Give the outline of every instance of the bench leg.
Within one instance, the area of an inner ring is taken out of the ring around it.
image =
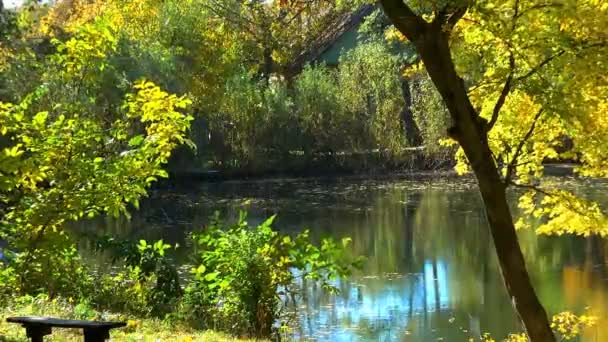
[[[43,342],[43,337],[52,333],[52,329],[49,327],[42,326],[36,325],[23,325],[26,330],[26,334],[29,339],[33,342]]]
[[[103,342],[108,339],[110,338],[109,329],[105,328],[89,328],[85,328],[84,331],[84,341],[87,342]]]

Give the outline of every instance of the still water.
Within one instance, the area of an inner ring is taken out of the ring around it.
[[[520,329],[504,289],[489,235],[481,201],[473,183],[467,179],[444,180],[433,179],[364,181],[352,180],[281,180],[200,184],[154,193],[129,220],[105,220],[87,224],[85,231],[97,234],[106,233],[130,239],[148,238],[186,245],[188,231],[202,228],[209,217],[216,209],[229,219],[235,219],[240,210],[248,210],[250,223],[257,223],[275,213],[279,214],[274,227],[285,232],[295,232],[309,227],[314,238],[351,236],[353,253],[368,257],[364,269],[351,278],[336,283],[342,290],[338,296],[327,295],[318,288],[307,286],[303,300],[296,308],[300,325],[292,334],[292,338],[321,341],[465,341],[487,332],[501,338]],[[538,237],[531,231],[522,231],[520,237],[530,272],[542,302],[551,313],[569,310],[579,313],[588,311],[600,317],[599,328],[592,330],[580,341],[608,341],[608,329],[602,329],[608,322],[608,271],[606,265],[606,243],[598,238]],[[608,201],[605,185],[569,181],[560,181],[597,200]],[[104,256],[91,254],[89,259],[102,264]],[[518,194],[512,193],[513,204]]]

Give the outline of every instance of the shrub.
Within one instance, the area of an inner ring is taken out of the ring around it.
[[[178,273],[173,260],[167,254],[167,250],[172,247],[161,240],[151,243],[141,239],[138,243],[127,241],[117,241],[111,238],[105,238],[98,242],[98,249],[109,251],[113,254],[114,263],[118,261],[124,263],[123,270],[114,275],[102,275],[97,279],[98,286],[91,291],[90,298],[95,305],[102,308],[111,308],[119,311],[132,313],[144,316],[151,316],[162,317],[175,309],[177,302],[182,294]]]
[[[339,151],[352,148],[353,143],[348,143],[360,135],[353,134],[352,126],[356,125],[356,121],[344,117],[348,113],[340,106],[338,95],[340,91],[333,73],[323,65],[313,67],[307,66],[295,81],[294,92],[296,115],[306,137],[302,149],[305,153]]]
[[[451,121],[449,114],[438,91],[426,73],[418,72],[410,78],[410,92],[412,96],[412,114],[422,136],[426,156],[428,159],[441,161],[452,158],[454,150],[441,145],[441,141],[447,138],[447,131],[450,125]]]
[[[348,276],[353,269],[361,265],[362,259],[349,257],[345,251],[350,240],[345,238],[339,246],[333,240],[324,239],[319,247],[310,243],[308,231],[299,234],[293,238],[274,231],[271,227],[275,217],[270,218],[256,227],[249,226],[245,220],[245,214],[242,213],[237,223],[225,228],[216,215],[206,232],[192,235],[196,250],[196,266],[192,271],[192,279],[186,289],[181,311],[185,318],[195,325],[228,331],[234,333],[266,337],[271,335],[273,325],[280,318],[281,298],[297,296],[296,271],[300,277],[317,282],[325,289],[332,292],[339,291],[331,282],[337,277]]]
[[[340,106],[351,113],[349,120],[357,120],[363,127],[366,149],[379,149],[386,159],[390,160],[398,154],[406,145],[405,132],[401,115],[404,110],[405,105],[400,74],[401,62],[399,56],[391,52],[389,46],[383,41],[373,41],[362,44],[348,53],[340,60],[339,73]]]
[[[12,286],[9,290],[21,294],[36,294],[45,292],[52,296],[58,295],[81,297],[91,280],[90,273],[84,266],[72,241],[65,231],[65,226],[70,222],[102,215],[128,215],[128,205],[138,207],[140,198],[146,195],[147,190],[157,179],[169,176],[163,168],[176,147],[185,143],[191,117],[182,113],[191,102],[185,97],[166,93],[151,82],[139,81],[125,89],[115,85],[111,90],[120,96],[122,103],[108,103],[102,94],[104,75],[112,70],[108,60],[116,53],[118,38],[110,22],[105,18],[98,18],[94,23],[83,25],[68,41],[53,40],[57,52],[45,59],[43,67],[47,70],[38,81],[34,90],[14,104],[0,102],[0,136],[6,143],[0,148],[0,240],[6,241],[12,257],[7,264],[2,276],[10,279],[0,287]]]

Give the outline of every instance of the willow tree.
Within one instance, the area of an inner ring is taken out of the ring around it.
[[[531,341],[555,341],[545,310],[539,301],[530,280],[516,233],[516,225],[523,225],[526,221],[515,223],[506,198],[506,192],[509,185],[531,190],[519,200],[524,213],[541,221],[538,233],[607,234],[608,223],[600,206],[542,181],[543,162],[548,159],[570,158],[579,161],[578,173],[583,176],[608,177],[608,61],[608,2],[600,0],[478,0],[440,0],[426,1],[380,0],[382,6],[398,32],[416,47],[422,63],[440,94],[451,116],[451,126],[447,133],[459,146],[459,171],[472,170],[477,179],[502,273],[508,292]]]

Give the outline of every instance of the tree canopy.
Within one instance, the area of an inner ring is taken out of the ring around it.
[[[507,287],[533,341],[554,341],[544,310],[537,300],[528,278],[515,233],[510,212],[506,203],[504,189],[512,185],[533,190],[521,198],[520,205],[529,216],[542,219],[538,233],[605,234],[605,218],[598,205],[542,182],[543,163],[549,160],[573,159],[580,164],[576,171],[583,176],[605,176],[605,143],[607,136],[603,124],[607,99],[605,71],[608,66],[605,59],[608,48],[605,29],[608,17],[608,6],[602,1],[450,1],[418,1],[386,0],[381,2],[399,33],[416,47],[422,62],[442,97],[452,119],[449,136],[460,145],[458,170],[464,172],[470,167],[477,177]],[[533,199],[540,193],[542,200]]]

